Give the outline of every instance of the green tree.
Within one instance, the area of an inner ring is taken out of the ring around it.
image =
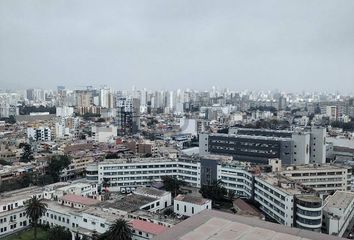
[[[110,227],[108,231],[103,234],[99,237],[99,240],[131,240],[132,238],[132,232],[131,227],[127,221],[123,219],[117,219]]]
[[[20,159],[21,162],[29,162],[34,159],[33,157],[33,153],[31,145],[27,143],[20,143],[19,147],[22,148],[23,151],[21,156]]]
[[[17,180],[19,184],[22,188],[29,187],[32,183],[33,185],[33,177],[31,173],[25,173],[21,176],[20,176],[18,180]]]
[[[37,232],[38,220],[46,213],[47,209],[47,204],[43,202],[43,199],[40,199],[35,196],[34,196],[27,201],[26,200],[25,207],[25,212],[26,216],[30,219],[32,224],[34,228],[34,239],[36,240],[37,238]]]
[[[229,201],[233,201],[234,197],[235,199],[236,194],[234,190],[229,190],[227,194],[227,197]]]
[[[7,123],[11,124],[15,124],[16,122],[16,120],[14,116],[12,115],[10,116],[9,117],[7,121]]]
[[[2,166],[8,165],[12,165],[12,164],[4,159],[0,159],[0,165],[4,165]]]
[[[48,171],[47,169],[48,174],[52,176],[54,182],[58,182],[60,179],[60,172],[69,166],[71,162],[70,158],[66,155],[55,155],[53,156],[52,156],[48,165]]]
[[[225,187],[223,187],[223,184],[221,180],[219,180],[210,185],[203,185],[200,190],[200,192],[204,198],[206,198],[210,199],[214,202],[222,202],[226,200],[227,191]]]
[[[180,193],[180,188],[187,185],[186,182],[183,181],[176,178],[177,177],[164,176],[163,175],[162,180],[166,191],[172,192],[171,193],[173,197]]]
[[[51,228],[50,227],[48,234],[48,240],[72,240],[72,236],[71,232],[64,227],[60,226],[55,226]]]
[[[85,235],[80,239],[83,240],[89,240],[89,238]]]

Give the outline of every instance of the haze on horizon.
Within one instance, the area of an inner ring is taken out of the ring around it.
[[[138,88],[161,89],[173,89],[182,88],[205,89],[214,86],[236,90],[251,89],[256,90],[277,89],[287,91],[331,91],[354,92],[354,0],[302,0],[290,1],[286,0],[248,1],[232,0],[228,1],[164,0],[103,1],[51,0],[1,0],[0,5],[0,81],[2,89],[9,88],[15,89],[32,87],[51,88],[61,85],[72,87],[91,85],[107,85],[119,89],[130,89],[133,84]]]

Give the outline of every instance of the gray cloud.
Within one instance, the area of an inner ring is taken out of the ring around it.
[[[314,90],[331,90],[348,91],[354,89],[354,0],[298,0],[294,1],[282,0],[235,1],[157,0],[117,1],[27,0],[1,0],[0,5],[0,76],[1,88],[52,87],[59,85],[76,86],[106,84],[118,89],[130,88],[133,84],[139,88],[167,89],[186,88],[206,89],[214,85],[239,90],[246,89],[272,89],[276,88],[289,91]]]

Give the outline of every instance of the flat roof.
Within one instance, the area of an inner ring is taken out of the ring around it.
[[[266,174],[267,173],[263,173],[262,175],[257,176],[257,178],[258,178],[265,181],[267,183],[271,185],[277,189],[283,192],[294,195],[297,194],[301,194],[303,190],[295,181],[291,181],[287,179],[283,176],[270,173]]]
[[[93,205],[98,203],[101,201],[94,199],[90,198],[72,194],[66,194],[68,195],[64,195],[61,199],[64,201],[72,202],[77,203],[79,203],[85,205]]]
[[[42,194],[43,192],[43,187],[33,186],[32,187],[22,188],[22,189],[6,192],[0,194],[0,205],[11,203],[24,199],[28,199],[33,195],[38,194]]]
[[[161,225],[145,221],[136,219],[133,220],[129,222],[131,225],[133,229],[144,232],[153,234],[154,235],[160,234],[161,233],[167,230],[168,228]]]
[[[130,159],[105,159],[104,161],[97,163],[100,165],[118,164],[135,163],[150,163],[167,162],[175,162],[177,161],[173,159],[163,158],[132,158]]]
[[[234,127],[230,127],[230,129],[235,130],[245,131],[256,132],[267,132],[274,133],[272,132],[277,133],[287,133],[291,134],[295,132],[294,131],[284,130],[277,130],[261,128],[242,128]]]
[[[326,202],[324,208],[324,210],[330,213],[332,212],[332,209],[337,209],[341,211],[343,211],[350,206],[351,203],[354,199],[354,194],[353,192],[345,191],[337,191],[332,195],[327,197],[325,201]]]
[[[150,197],[141,195],[134,194],[130,194],[123,198],[117,200],[111,201],[109,200],[101,203],[100,206],[104,207],[105,208],[111,208],[121,210],[128,212],[133,212],[139,209],[143,206],[149,203],[156,201],[158,199]]]
[[[290,141],[293,139],[290,137],[283,137],[265,136],[256,136],[252,135],[234,134],[216,133],[211,133],[213,134],[209,134],[209,136],[222,137],[230,137],[240,139],[249,139],[262,140],[266,140],[283,141]]]
[[[281,172],[286,172],[305,171],[309,171],[318,170],[318,171],[325,170],[323,171],[331,169],[336,170],[350,169],[351,168],[347,166],[343,166],[328,164],[308,164],[306,165],[293,165],[286,167],[290,169],[286,169]]]
[[[174,200],[186,202],[199,205],[203,205],[211,201],[211,200],[203,198],[203,197],[192,195],[186,195],[180,194],[174,198],[176,199]]]
[[[134,192],[135,194],[142,195],[149,195],[156,196],[160,197],[165,195],[169,193],[168,192],[151,187],[141,187],[137,188]]]
[[[179,240],[251,240],[257,239],[268,240],[331,240],[342,239],[342,238],[290,227],[260,220],[254,218],[231,214],[213,210],[205,210],[193,216],[153,238],[155,240],[168,240],[172,239]]]

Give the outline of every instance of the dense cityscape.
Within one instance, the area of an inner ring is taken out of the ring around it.
[[[336,239],[340,237],[351,238],[354,221],[354,139],[354,98],[336,93],[288,93],[277,91],[236,91],[214,87],[205,91],[190,90],[156,91],[134,88],[127,91],[117,91],[105,86],[101,87],[88,86],[77,89],[68,89],[64,86],[58,86],[56,90],[32,89],[0,92],[0,118],[0,236],[5,237],[24,231],[33,225],[33,218],[27,213],[28,203],[34,197],[45,203],[46,209],[42,216],[34,219],[40,227],[39,234],[60,234],[69,234],[69,239],[111,239],[104,234],[109,234],[118,219],[123,219],[128,225],[132,239],[205,239],[216,234],[216,239],[235,239],[243,234],[250,234],[252,240],[262,236],[294,235],[309,239]],[[244,226],[237,231],[230,226],[238,224]],[[233,238],[224,238],[231,231]],[[291,228],[298,229],[295,233]]]
[[[259,1],[223,0],[133,0],[129,1],[115,0],[0,0],[0,240],[335,240],[354,239],[354,0],[263,0]]]

